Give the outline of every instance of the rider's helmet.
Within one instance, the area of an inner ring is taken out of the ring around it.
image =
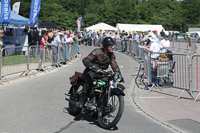
[[[112,46],[116,44],[115,43],[114,40],[110,37],[105,37],[103,40],[103,48],[106,49],[107,49],[108,46]]]

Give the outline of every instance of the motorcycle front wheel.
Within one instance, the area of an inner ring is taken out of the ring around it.
[[[110,129],[116,126],[119,121],[120,120],[123,113],[124,107],[124,97],[120,95],[114,95],[110,96],[110,98],[106,107],[102,107],[102,108],[98,113],[98,120],[99,126],[105,129]]]

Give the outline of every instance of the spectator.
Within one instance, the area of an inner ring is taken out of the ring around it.
[[[29,27],[27,27],[23,30],[22,35],[23,36],[24,35],[28,35],[29,29]]]
[[[134,31],[134,40],[137,44],[139,41],[139,36],[136,31],[135,33]]]
[[[3,43],[2,39],[4,31],[1,29],[0,32],[0,52],[2,48],[3,47]]]
[[[150,31],[148,34],[149,35],[145,37],[146,43],[144,46],[148,48],[150,47],[152,42],[151,42],[150,38],[151,36],[155,36],[153,32]]]
[[[160,43],[161,53],[166,53],[168,49],[169,51],[170,47],[170,41],[168,39],[168,35],[165,34],[164,36],[164,40],[163,38]]]
[[[154,30],[153,32],[157,39],[157,43],[160,44],[160,41],[159,36],[157,32],[157,30]]]
[[[42,68],[42,64],[44,61],[44,54],[45,54],[44,50],[44,46],[47,46],[48,44],[44,36],[46,35],[46,31],[43,30],[42,33],[42,38],[40,42],[41,43],[40,46],[40,58],[38,66],[38,69],[36,70],[43,71],[45,70]]]
[[[64,45],[66,42],[64,36],[65,35],[61,32],[58,33],[60,40],[60,42],[58,46],[59,46],[59,63],[65,65],[66,63],[66,61],[64,57],[65,57],[64,54],[64,49],[65,51]]]
[[[81,40],[78,38],[79,34],[76,32],[74,34],[73,40],[74,42],[79,42]],[[78,54],[81,54],[79,52],[80,45],[77,46],[77,52],[78,52]],[[78,44],[80,44],[78,43]]]
[[[155,35],[153,33],[149,39],[152,43],[151,42],[150,48],[144,47],[145,49],[151,53],[151,60],[152,66],[151,68],[152,72],[152,76],[151,74],[152,78],[152,83],[156,83],[160,82],[155,78],[156,73],[155,75],[156,71],[157,65],[157,59],[159,55],[158,52],[160,52],[160,47],[158,43],[157,44],[157,39]],[[152,86],[152,84],[147,85],[150,86]]]
[[[129,40],[132,40],[133,37],[131,32],[129,32],[129,37],[128,35]]]
[[[47,48],[48,52],[48,58],[50,58],[51,60],[52,56],[52,42],[54,39],[54,35],[52,29],[49,29],[48,35],[47,36],[47,40],[48,44],[49,44]]]
[[[164,37],[164,33],[165,35],[163,28],[162,31],[160,33],[161,36]]]
[[[156,61],[158,56],[159,56],[158,52],[160,52],[160,47],[158,43],[157,44],[157,39],[155,35],[153,35],[149,38],[152,43],[151,42],[150,48],[144,47],[144,49],[145,49],[151,53],[151,58],[153,62],[152,61],[153,65],[153,69],[154,71],[157,65],[155,61]]]
[[[152,53],[156,53],[160,52],[160,47],[158,43],[157,44],[157,39],[155,35],[153,35],[149,38],[152,43],[151,44],[150,48],[145,48],[146,50]],[[160,55],[158,54],[151,54],[151,58],[154,59],[158,59],[156,58]]]
[[[139,43],[141,44],[139,45],[144,45],[148,39],[148,36],[144,34],[146,33],[142,32]]]
[[[119,41],[120,40],[120,36],[118,32],[116,32],[115,35],[114,39],[115,41]]]
[[[60,39],[59,35],[57,35],[57,32],[54,32],[54,36],[55,36],[53,41],[52,44],[52,66],[59,67],[60,67],[60,64],[56,62],[58,62],[58,54],[57,50],[58,52],[58,47],[61,42]]]
[[[33,35],[34,37],[33,33],[33,29],[30,29],[28,33],[28,45],[29,47],[33,45]]]

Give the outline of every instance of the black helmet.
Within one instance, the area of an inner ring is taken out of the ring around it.
[[[105,37],[103,40],[103,48],[108,48],[106,47],[111,46],[115,45],[115,44],[114,40],[110,37]]]

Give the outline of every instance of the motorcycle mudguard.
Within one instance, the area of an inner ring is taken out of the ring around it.
[[[114,95],[120,95],[125,96],[125,94],[121,89],[117,88],[112,88],[111,91],[111,96]]]

